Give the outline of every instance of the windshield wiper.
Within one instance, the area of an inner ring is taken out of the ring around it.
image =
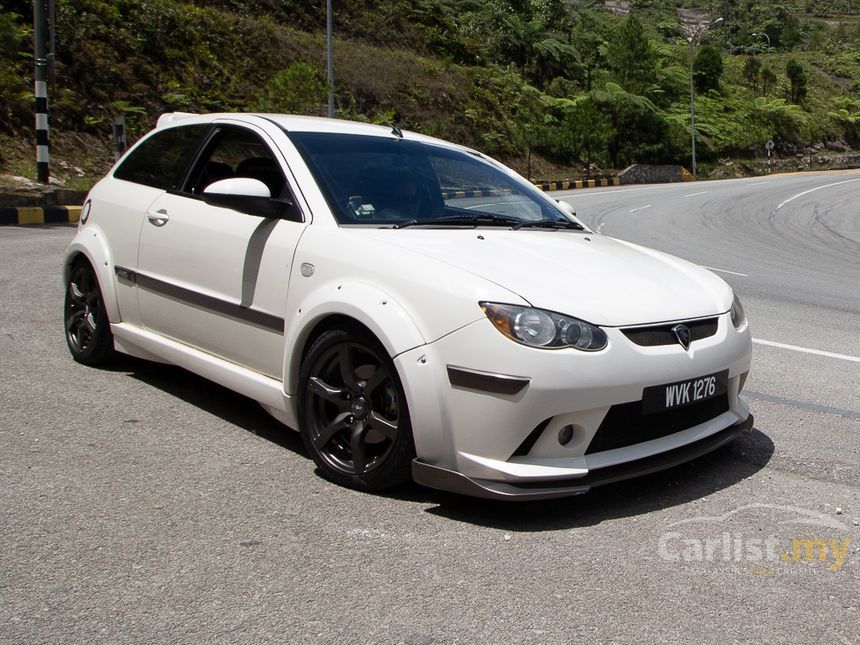
[[[585,230],[583,226],[575,222],[568,220],[540,219],[542,220],[528,221],[522,221],[512,227],[513,230],[518,230],[524,228],[535,228],[558,229]]]
[[[392,228],[398,229],[415,226],[469,226],[469,227],[482,225],[499,226],[514,226],[522,222],[519,218],[508,216],[489,214],[479,214],[481,215],[468,216],[460,215],[437,218],[413,219],[400,223],[394,225]]]

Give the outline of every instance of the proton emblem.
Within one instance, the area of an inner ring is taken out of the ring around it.
[[[678,324],[671,329],[680,345],[686,350],[688,350],[691,342],[691,333],[689,328],[683,324]]]

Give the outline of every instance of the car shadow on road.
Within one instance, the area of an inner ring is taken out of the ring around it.
[[[161,364],[123,355],[105,369],[128,375],[220,418],[242,429],[296,453],[306,456],[300,435],[286,427],[266,412],[258,403],[251,399],[177,366]]]
[[[389,498],[423,506],[428,513],[451,520],[510,531],[541,532],[597,525],[603,521],[646,514],[652,511],[687,503],[730,487],[758,472],[768,463],[774,451],[774,444],[767,435],[754,428],[728,445],[693,461],[658,473],[597,488],[582,496],[542,501],[508,502],[472,498],[409,484],[378,494]],[[253,400],[178,367],[124,357],[107,369],[124,373],[208,412],[242,429],[308,459],[308,469],[313,468],[313,462],[307,454],[299,434],[290,430],[267,413]]]

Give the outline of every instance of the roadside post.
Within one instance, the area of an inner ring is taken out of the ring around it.
[[[124,115],[114,118],[113,129],[113,137],[115,160],[116,162],[123,155],[127,148],[126,124]]]
[[[768,157],[768,166],[770,171],[772,164],[772,152],[775,147],[774,141],[769,139],[765,145],[767,151]]]
[[[332,0],[327,0],[326,11],[326,46],[327,68],[327,115],[330,119],[334,117],[334,76],[333,53],[333,29]]]
[[[50,148],[49,143],[48,108],[48,87],[49,65],[53,58],[53,50],[49,56],[48,50],[49,40],[49,30],[53,32],[53,24],[49,25],[49,18],[54,16],[53,0],[35,0],[33,6],[34,32],[33,30],[34,51],[35,81],[34,85],[35,101],[36,149],[37,180],[44,185],[49,183]],[[53,35],[50,42],[53,44]]]

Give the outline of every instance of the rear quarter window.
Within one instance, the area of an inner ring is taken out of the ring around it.
[[[113,172],[115,178],[166,190],[178,189],[184,173],[201,140],[210,127],[206,124],[173,127],[154,133],[132,152],[128,158]]]

